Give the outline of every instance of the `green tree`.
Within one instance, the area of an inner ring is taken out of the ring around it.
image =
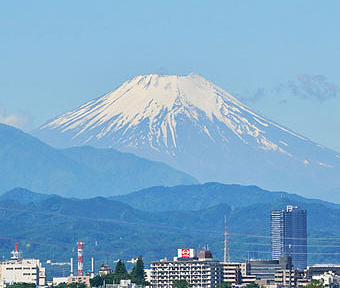
[[[69,284],[65,283],[61,283],[55,286],[55,285],[50,286],[50,288],[86,288],[86,285],[83,283],[73,283]],[[22,287],[25,288],[30,288],[28,287]]]
[[[192,286],[185,280],[175,280],[172,285],[173,288],[187,288]]]
[[[67,288],[67,285],[69,284],[65,283],[60,283],[56,286],[52,285],[51,288]]]
[[[145,270],[144,263],[142,257],[143,256],[139,256],[137,260],[136,264],[133,268],[130,274],[131,280],[134,283],[138,285],[146,285],[145,276]]]
[[[6,287],[13,288],[36,288],[36,285],[32,283],[16,283],[12,284]]]
[[[232,286],[232,284],[228,282],[224,282],[224,283],[215,284],[217,285],[214,287],[219,288],[231,288]]]
[[[113,275],[113,279],[115,284],[119,284],[121,279],[122,280],[129,279],[129,275],[127,271],[124,263],[120,260],[119,260],[116,265]]]
[[[323,284],[318,281],[313,280],[313,281],[305,286],[307,288],[322,288],[324,287]]]
[[[83,283],[70,283],[72,284],[68,284],[67,287],[68,288],[86,288],[86,285]]]
[[[114,284],[114,274],[112,273],[108,274],[102,276],[103,282],[105,282],[105,284]]]
[[[256,283],[250,283],[246,285],[245,288],[260,288],[260,286]]]
[[[90,283],[91,287],[98,287],[103,285],[103,278],[100,276],[98,275],[94,277],[95,278],[90,279]]]

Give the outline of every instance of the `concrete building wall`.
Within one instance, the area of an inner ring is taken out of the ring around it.
[[[241,263],[223,263],[223,282],[226,282],[231,283],[234,285],[242,284],[241,283],[242,280],[241,275]]]
[[[1,263],[1,280],[0,287],[4,287],[7,284],[23,282],[26,283],[32,283],[38,286],[45,286],[46,282],[45,268],[41,264],[39,260],[35,259],[20,259],[16,260],[11,260],[5,261]]]
[[[53,277],[53,278],[52,282],[54,286],[56,286],[62,283],[68,283],[68,277]]]
[[[194,287],[207,287],[205,288],[215,287],[216,284],[223,282],[223,265],[217,261],[207,261],[191,260],[183,261],[179,260],[177,261],[161,261],[153,262],[151,265],[152,272],[151,273],[151,283],[152,287],[157,288],[164,287],[172,287],[172,283],[176,280],[185,280]]]
[[[68,279],[67,283],[69,284],[76,283],[82,283],[86,285],[88,287],[90,287],[90,276],[80,276],[82,275],[78,276],[77,275],[73,276],[69,276]]]

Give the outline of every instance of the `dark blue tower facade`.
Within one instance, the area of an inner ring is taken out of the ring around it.
[[[306,210],[302,210],[298,207],[289,205],[285,210],[275,210],[271,211],[271,235],[272,257],[273,260],[279,260],[281,257],[288,256],[292,257],[292,263],[295,269],[301,270],[306,269],[307,265],[307,214]]]

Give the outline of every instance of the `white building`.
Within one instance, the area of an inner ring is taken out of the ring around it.
[[[106,284],[105,286],[101,286],[102,288],[106,287],[104,288],[141,288],[142,286],[132,283],[131,284],[131,280],[120,280],[120,284]]]
[[[68,279],[67,284],[78,283],[82,283],[86,285],[86,287],[90,287],[90,276],[84,276],[72,275],[68,277]]]
[[[219,262],[212,259],[212,255],[210,251],[200,251],[198,258],[194,249],[178,249],[178,257],[175,257],[173,261],[164,260],[152,262],[151,267],[152,270],[151,275],[151,286],[154,288],[170,288],[175,280],[185,280],[194,287],[207,288],[215,287],[216,284],[223,282],[223,265]]]
[[[36,259],[23,259],[22,254],[18,249],[17,243],[15,250],[11,252],[12,256],[10,260],[4,261],[0,263],[0,288],[5,287],[10,284],[17,283],[32,283],[38,286],[46,286],[46,280],[45,269],[41,264],[40,260]]]
[[[241,275],[241,270],[242,264],[240,263],[233,263],[229,262],[227,263],[223,263],[223,282],[233,283],[231,284],[235,286],[241,283],[242,279]]]
[[[151,283],[151,277],[152,269],[144,269],[145,273],[145,280],[150,283]]]
[[[70,277],[53,277],[52,284],[52,285],[57,286],[60,284],[64,283],[68,283],[68,278]]]
[[[312,276],[312,279],[321,282],[324,286],[325,287],[332,287],[335,281],[336,276],[333,272],[329,271],[330,272],[325,272],[324,274],[320,275],[316,275]]]

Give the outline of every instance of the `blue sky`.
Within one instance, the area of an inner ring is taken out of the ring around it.
[[[340,151],[340,96],[338,90],[340,86],[340,38],[338,28],[340,24],[340,1],[272,1],[211,1],[188,0],[184,1],[112,1],[30,1],[0,1],[0,121],[10,123],[29,130],[52,118],[104,93],[114,89],[123,82],[139,74],[159,73],[166,74],[186,74],[193,72],[200,74],[230,92],[267,117],[298,132],[321,144]]]

